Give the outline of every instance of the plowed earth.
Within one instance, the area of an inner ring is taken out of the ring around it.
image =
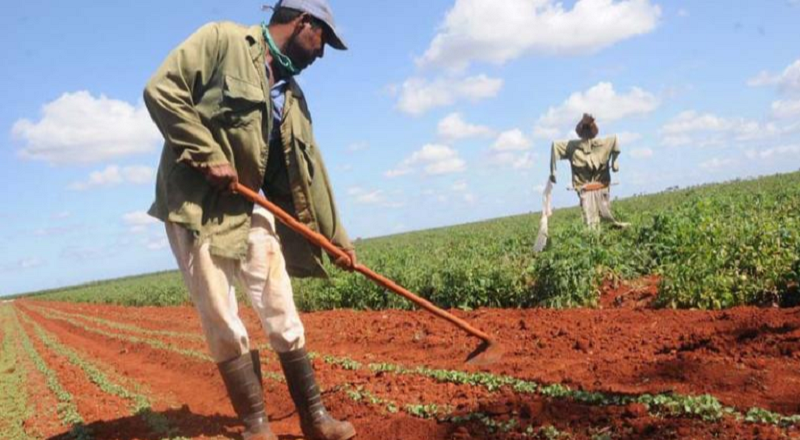
[[[576,438],[800,438],[798,425],[781,426],[747,422],[728,415],[712,421],[685,414],[664,414],[637,403],[619,405],[590,403],[569,397],[550,397],[505,386],[494,390],[483,386],[444,382],[424,375],[374,371],[366,365],[383,363],[510,376],[543,385],[562,384],[574,390],[596,391],[611,396],[673,393],[695,396],[708,394],[743,414],[756,406],[788,417],[800,413],[800,309],[739,308],[720,312],[649,310],[646,299],[653,283],[647,281],[606,293],[598,310],[482,310],[456,314],[496,336],[507,350],[500,363],[479,370],[462,362],[478,341],[422,312],[366,312],[339,311],[304,314],[309,349],[317,354],[314,365],[332,415],[352,421],[362,439]],[[13,306],[21,328],[69,394],[95,439],[146,439],[176,436],[195,438],[238,438],[240,430],[213,362],[208,358],[198,318],[191,307],[161,308],[132,308],[19,300]],[[152,412],[168,421],[170,431],[158,432],[122,398],[102,392],[81,369],[46,346],[37,335],[37,326],[113,379],[150,398]],[[281,439],[303,438],[286,386],[279,379],[280,368],[273,353],[264,348],[265,397],[273,429]],[[34,411],[25,424],[34,436],[67,437],[70,428],[54,421],[53,398],[40,373],[30,365],[26,391]],[[266,339],[252,310],[241,310],[255,346],[266,347]]]

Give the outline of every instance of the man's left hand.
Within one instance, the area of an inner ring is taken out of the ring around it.
[[[357,264],[357,260],[356,253],[354,249],[343,249],[343,253],[347,254],[347,258],[343,256],[335,260],[334,263],[337,267],[351,272],[355,270]]]

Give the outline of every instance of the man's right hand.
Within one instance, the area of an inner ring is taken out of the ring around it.
[[[211,165],[200,169],[209,183],[214,187],[220,190],[231,190],[238,181],[238,176],[236,170],[231,165],[226,163],[227,164]]]

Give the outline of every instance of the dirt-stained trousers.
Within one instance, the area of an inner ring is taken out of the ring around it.
[[[611,212],[611,207],[610,192],[609,187],[597,190],[583,190],[579,191],[580,201],[583,215],[584,223],[593,229],[598,229],[601,219],[610,222],[617,226],[623,227],[627,225],[616,220]]]
[[[170,245],[200,318],[210,352],[216,363],[238,357],[250,350],[248,333],[239,315],[234,285],[235,280],[239,280],[260,320],[273,349],[279,353],[292,351],[305,346],[304,329],[294,303],[292,288],[278,237],[276,233],[274,216],[263,208],[256,206],[253,213],[246,258],[242,261],[210,255],[208,241],[198,243],[192,232],[178,224],[167,222],[166,229]]]

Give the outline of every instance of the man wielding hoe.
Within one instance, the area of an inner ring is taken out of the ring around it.
[[[352,424],[334,419],[325,409],[305,347],[304,330],[295,306],[289,276],[324,276],[320,249],[276,221],[271,213],[231,191],[237,183],[258,191],[303,223],[346,251],[335,263],[350,270],[356,266],[356,254],[337,213],[327,173],[314,136],[305,97],[294,77],[324,54],[325,43],[338,50],[347,50],[338,32],[327,0],[280,0],[268,24],[250,27],[229,23],[212,23],[204,26],[173,50],[146,86],[144,97],[148,110],[165,139],[156,185],[156,197],[149,214],[165,222],[168,239],[202,323],[208,346],[217,365],[235,411],[245,426],[244,439],[272,440],[277,438],[270,430],[265,409],[258,352],[251,350],[248,334],[239,316],[233,281],[240,280],[281,363],[292,399],[296,406],[305,438],[340,440],[356,436]]]
[[[599,226],[601,218],[612,223],[618,227],[625,227],[629,225],[616,221],[611,212],[610,192],[609,188],[611,183],[610,171],[618,172],[619,168],[618,159],[620,152],[617,137],[613,136],[597,139],[599,131],[594,118],[590,114],[585,114],[575,127],[579,140],[559,141],[552,143],[550,177],[551,182],[556,183],[556,175],[557,161],[566,159],[570,162],[572,173],[572,182],[573,188],[579,195],[584,221],[590,228],[595,229]]]

